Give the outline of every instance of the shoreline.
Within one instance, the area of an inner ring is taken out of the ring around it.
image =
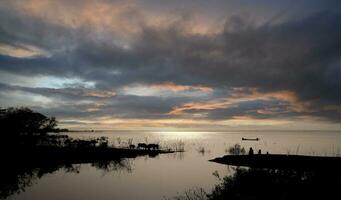
[[[288,169],[310,169],[315,170],[335,168],[341,168],[341,157],[316,156],[295,155],[275,154],[256,154],[254,155],[226,155],[222,157],[218,157],[210,160],[209,161],[228,165],[248,167],[263,168]]]

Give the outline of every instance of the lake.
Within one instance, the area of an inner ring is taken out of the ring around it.
[[[203,188],[209,192],[220,180],[211,174],[217,171],[220,177],[234,173],[233,168],[207,161],[213,158],[223,156],[228,148],[237,143],[244,147],[247,151],[251,146],[257,153],[260,148],[263,154],[267,152],[271,154],[277,153],[331,156],[341,156],[341,132],[335,131],[242,131],[220,132],[145,132],[123,131],[107,131],[103,132],[81,132],[67,133],[70,137],[79,138],[87,138],[104,136],[108,137],[112,146],[126,146],[128,140],[132,139],[135,144],[142,142],[149,143],[158,143],[164,147],[173,147],[180,143],[185,144],[185,152],[159,155],[154,158],[148,156],[125,160],[119,165],[114,165],[110,168],[99,167],[93,164],[86,164],[74,165],[72,170],[63,167],[55,169],[35,179],[32,184],[25,186],[25,191],[9,196],[8,199],[24,199],[28,200],[35,199],[126,199],[147,199],[152,200],[172,197],[189,189],[197,187]],[[242,141],[241,137],[250,138],[260,138],[260,141]]]

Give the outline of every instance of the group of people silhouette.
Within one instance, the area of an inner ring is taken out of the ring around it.
[[[249,155],[254,155],[254,151],[252,147],[250,147],[249,151]],[[258,151],[258,154],[261,154],[262,153],[260,148]],[[268,155],[268,152],[267,153]]]

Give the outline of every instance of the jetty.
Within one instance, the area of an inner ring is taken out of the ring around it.
[[[273,154],[257,154],[253,155],[226,155],[222,157],[215,158],[209,161],[228,165],[249,167],[260,168],[265,168],[286,169],[314,169],[312,170],[321,169],[339,169],[341,166],[341,157],[316,156],[295,155]]]

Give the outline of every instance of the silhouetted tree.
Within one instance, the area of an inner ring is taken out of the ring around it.
[[[31,145],[36,144],[39,139],[41,140],[46,134],[46,133],[54,131],[57,124],[57,120],[53,117],[47,117],[41,113],[35,112],[30,109],[25,107],[16,108],[10,107],[12,108],[0,108],[0,121],[1,135],[0,135],[2,146],[7,146],[15,144],[22,144]]]
[[[35,112],[30,109],[25,107],[16,108],[0,109],[0,122],[1,128],[6,132],[3,134],[20,135],[43,134],[48,132],[53,131],[57,124],[55,117],[47,117],[41,113]]]

